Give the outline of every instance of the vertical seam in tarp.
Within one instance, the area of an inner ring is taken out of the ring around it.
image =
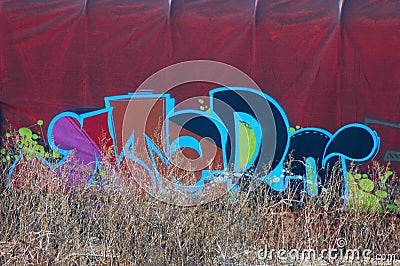
[[[5,122],[5,117],[3,117],[3,100],[5,88],[3,86],[3,82],[5,69],[5,65],[3,55],[5,48],[5,44],[3,43],[5,38],[3,37],[0,41],[0,135],[3,136],[4,134],[5,126],[3,126],[3,122]],[[0,36],[1,36],[5,36],[5,32],[3,20],[4,12],[3,6],[3,2],[1,0],[0,2]],[[0,138],[0,145],[2,145],[2,138]]]
[[[84,25],[85,29],[84,34],[84,44],[83,42],[84,48],[84,54],[81,72],[82,70],[82,90],[84,105],[87,106],[88,104],[88,66],[87,68],[88,62],[88,51],[89,53],[88,45],[89,47],[88,40],[88,31],[89,33],[88,24],[88,10],[89,0],[82,0],[84,1],[84,5],[82,14],[84,17]]]
[[[169,5],[168,6],[167,22],[168,40],[167,39],[168,43],[168,60],[170,66],[173,62],[173,45],[171,23],[171,16],[173,0],[167,0]]]
[[[5,48],[4,37],[2,37],[0,41],[0,50],[1,48],[0,55],[0,124],[1,126],[2,119],[3,121],[2,113],[2,109],[3,94],[3,90],[5,90],[3,86],[3,81],[4,77],[5,69],[4,55],[3,55]],[[4,10],[3,7],[3,3],[4,2],[0,1],[0,36],[5,36],[5,32],[6,32],[4,28],[5,23],[2,21],[4,16],[3,14]],[[1,134],[1,129],[2,127],[0,126],[0,132]]]
[[[339,22],[341,19],[342,11],[344,4],[344,0],[339,0]]]
[[[252,78],[254,78],[256,63],[257,59],[256,54],[256,49],[257,41],[256,43],[257,38],[256,34],[257,20],[257,9],[259,2],[259,0],[255,0],[254,5],[254,10],[252,18],[252,35],[251,42],[252,40],[251,49],[251,56],[250,73],[249,73]]]
[[[339,4],[338,13],[339,11],[337,23],[338,23],[338,42],[337,46],[338,52],[337,54],[338,66],[337,89],[339,90],[339,95],[337,98],[337,106],[340,108],[337,108],[339,113],[339,124],[343,124],[343,112],[341,107],[342,105],[343,90],[342,81],[342,76],[344,73],[344,67],[343,69],[344,61],[344,44],[343,27],[342,22],[343,10],[345,2],[345,0],[338,0],[338,6]]]

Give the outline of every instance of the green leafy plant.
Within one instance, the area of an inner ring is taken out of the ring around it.
[[[400,201],[396,199],[391,201],[387,184],[390,178],[394,176],[394,172],[389,170],[379,174],[379,181],[374,181],[369,174],[366,173],[348,174],[348,180],[350,192],[350,196],[349,203],[350,207],[359,207],[367,211],[377,211],[383,213],[385,209],[396,213],[400,213]]]
[[[267,184],[256,184],[234,195],[232,190],[229,194],[235,200],[226,200],[225,196],[208,203],[190,207],[184,207],[162,202],[144,192],[131,176],[143,176],[143,167],[115,167],[112,162],[115,155],[113,148],[105,145],[101,146],[104,154],[100,161],[101,169],[98,173],[99,181],[87,186],[77,188],[70,194],[65,188],[69,176],[76,174],[76,169],[70,164],[53,171],[36,160],[21,160],[17,176],[21,178],[16,185],[2,191],[0,197],[0,261],[0,265],[44,265],[48,264],[91,265],[253,265],[265,264],[257,256],[259,248],[291,250],[295,248],[325,250],[337,246],[337,239],[345,239],[348,247],[367,247],[379,254],[392,254],[397,253],[400,236],[399,223],[393,219],[393,212],[383,209],[383,214],[364,211],[359,208],[343,208],[338,188],[343,182],[339,167],[333,169],[328,183],[323,187],[321,194],[316,196],[306,195],[300,207],[293,208],[298,203],[296,190],[275,193]],[[386,170],[386,175],[381,177],[351,172],[352,189],[357,189],[379,202],[385,195],[376,192],[382,190],[389,194],[386,199],[390,198],[390,181],[393,177]],[[37,145],[46,146],[26,130],[21,131],[27,139],[25,144],[35,146],[31,141],[37,141]],[[16,139],[21,138],[20,131],[8,135],[6,147],[19,143]],[[251,126],[241,122],[239,128],[251,143]],[[326,261],[322,258],[317,261],[304,261],[304,265],[315,265],[336,264],[336,261]],[[287,261],[267,261],[269,265],[290,265]],[[16,147],[5,150],[3,155],[22,148]],[[397,209],[400,201],[395,199],[391,204]],[[366,179],[373,180],[373,189],[370,181],[359,181]]]
[[[43,131],[42,126],[44,122],[42,120],[38,120],[37,123],[32,125],[28,127],[20,127],[17,131],[12,132],[12,131],[6,133],[5,138],[6,142],[10,144],[9,147],[5,146],[0,151],[1,159],[3,163],[11,163],[15,160],[18,159],[21,154],[26,154],[26,158],[29,160],[39,156],[48,160],[58,160],[62,158],[61,154],[57,151],[50,150],[47,146],[47,144],[43,138]],[[39,130],[35,132],[31,130],[35,127]]]

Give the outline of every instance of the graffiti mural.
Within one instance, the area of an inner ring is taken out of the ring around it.
[[[254,89],[242,87],[223,87],[214,89],[209,92],[209,108],[175,110],[175,100],[168,94],[154,94],[150,92],[143,92],[117,96],[105,97],[105,107],[101,109],[66,111],[55,116],[49,125],[47,137],[51,149],[58,152],[62,158],[55,164],[48,163],[44,157],[40,158],[54,168],[66,163],[65,159],[73,154],[78,164],[84,165],[90,169],[92,175],[86,176],[76,171],[69,181],[71,187],[77,182],[92,183],[94,175],[101,167],[99,163],[102,159],[102,149],[99,138],[108,139],[104,145],[112,147],[114,154],[114,163],[118,168],[124,160],[131,165],[138,165],[144,170],[143,185],[153,194],[167,190],[169,186],[164,171],[173,166],[177,171],[173,177],[172,185],[179,190],[190,191],[191,197],[198,198],[213,186],[213,181],[223,179],[227,190],[239,188],[227,173],[241,174],[246,173],[269,186],[276,191],[285,191],[291,182],[300,182],[302,190],[313,196],[321,192],[319,188],[328,181],[330,168],[339,162],[341,168],[344,200],[348,199],[350,191],[347,169],[350,162],[362,162],[373,158],[379,150],[380,139],[375,131],[362,124],[348,124],[332,133],[320,128],[302,128],[291,131],[288,119],[284,111],[276,101],[266,94]],[[8,182],[11,182],[13,171],[18,164],[18,158],[9,173]],[[290,171],[286,170],[285,163],[289,158],[292,162]],[[179,176],[191,176],[184,180]],[[204,104],[202,98],[199,103]]]

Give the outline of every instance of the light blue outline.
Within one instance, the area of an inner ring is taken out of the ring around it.
[[[287,142],[282,157],[276,167],[272,169],[270,173],[263,177],[256,178],[261,181],[265,182],[273,189],[277,191],[283,191],[287,188],[288,182],[286,179],[281,177],[283,172],[283,164],[289,149],[290,143],[290,128],[288,119],[283,109],[276,100],[271,97],[263,92],[255,89],[243,87],[221,87],[211,90],[209,93],[211,99],[213,99],[215,93],[227,91],[242,91],[249,92],[253,93],[262,97],[266,100],[269,105],[271,104],[277,109],[281,116],[286,127],[287,138]],[[213,101],[210,101],[210,109],[213,114],[214,112]],[[262,130],[260,134],[262,138]]]
[[[305,161],[306,173],[305,172],[304,183],[305,189],[309,195],[314,196],[318,194],[318,181],[316,171],[317,168],[315,159],[311,157],[307,157]],[[310,181],[309,177],[311,174],[312,179]],[[313,188],[310,187],[312,186]]]
[[[171,98],[169,94],[154,94],[145,92],[147,93],[130,93],[126,95],[109,96],[104,98],[105,106],[109,110],[108,115],[108,127],[109,133],[113,141],[114,147],[114,152],[118,167],[124,157],[118,154],[118,145],[117,140],[115,134],[115,130],[113,116],[112,112],[113,108],[110,103],[112,101],[124,100],[139,99],[158,99],[163,98],[166,100],[162,103],[166,105],[165,108],[166,113],[163,113],[163,120],[167,119],[167,115],[172,111],[175,105],[175,99]],[[165,123],[166,126],[164,134],[169,131],[169,122]],[[165,148],[169,146],[168,137],[165,138],[166,144]],[[122,151],[124,148],[122,146]]]
[[[193,192],[195,190],[198,192],[192,196],[197,197],[200,192],[204,190],[204,181],[210,181],[214,180],[214,176],[226,171],[227,171],[228,165],[226,155],[224,151],[226,150],[226,142],[228,137],[228,133],[226,128],[220,119],[216,114],[210,114],[206,112],[201,111],[192,109],[184,109],[186,110],[174,111],[169,112],[167,117],[168,121],[173,117],[182,114],[194,114],[199,116],[197,117],[204,117],[210,120],[217,128],[220,134],[221,138],[221,145],[223,166],[224,170],[202,170],[202,175],[195,185],[185,185],[181,183],[175,178],[174,185],[175,188],[184,189],[187,191]],[[169,154],[172,158],[174,148],[170,146],[169,150]],[[180,148],[188,147],[191,148],[191,145],[194,145],[194,143],[187,143],[187,146],[181,146]],[[169,140],[169,131],[166,136]],[[178,139],[182,137],[182,136],[174,140],[173,139],[173,143]],[[199,142],[197,140],[193,138],[195,142]],[[200,142],[199,146],[200,148]]]
[[[324,153],[322,164],[322,166],[325,166],[326,162],[331,158],[335,156],[343,157],[347,160],[357,162],[365,161],[370,159],[376,155],[378,153],[379,149],[380,139],[377,133],[373,130],[363,124],[353,123],[342,127],[335,132],[331,138],[331,139],[327,144]],[[352,158],[340,153],[331,153],[327,155],[326,152],[329,146],[336,136],[342,131],[351,127],[356,127],[361,128],[367,131],[370,135],[373,141],[373,147],[369,154],[363,158],[359,159]]]
[[[242,112],[234,112],[235,133],[236,139],[235,143],[236,147],[235,161],[234,166],[234,171],[240,172],[243,171],[247,170],[254,162],[258,156],[261,146],[262,132],[261,127],[258,121],[252,116],[246,113]],[[239,124],[241,121],[245,121],[245,122],[249,123],[254,133],[256,140],[256,145],[254,153],[251,159],[247,162],[245,166],[239,169],[238,166],[240,158],[240,147],[239,138],[240,140],[239,131]]]
[[[305,169],[305,176],[301,176],[301,178],[303,182],[303,187],[304,189],[309,195],[313,196],[317,195],[319,190],[318,187],[318,178],[317,173],[319,169],[317,169],[316,163],[315,159],[321,159],[323,158],[319,158],[307,157],[305,161],[304,167]],[[324,137],[328,139],[328,143],[330,142],[333,136],[333,134],[326,130],[320,128],[310,127],[305,127],[307,128],[302,128],[291,133],[289,137],[291,138],[298,135],[306,134],[317,133]],[[310,172],[310,170],[313,177],[313,180],[311,180],[313,186],[316,191],[316,192],[311,191],[309,187],[310,187],[308,183],[308,175]],[[308,162],[312,163],[311,164],[311,170],[308,166]],[[296,180],[300,178],[300,176],[296,176]],[[302,201],[303,197],[302,195],[302,199],[299,201]],[[325,144],[325,148],[326,150],[326,146]]]
[[[344,187],[343,198],[346,206],[350,195],[348,184],[348,176],[346,160],[354,162],[359,162],[366,161],[374,157],[379,151],[380,143],[380,139],[377,132],[362,124],[357,123],[353,123],[342,127],[335,132],[327,144],[325,149],[322,163],[322,167],[325,167],[325,165],[330,158],[337,156],[340,158],[343,182],[344,182]],[[331,153],[327,155],[326,152],[329,146],[336,136],[342,131],[351,127],[361,128],[365,130],[369,133],[371,137],[373,142],[373,146],[370,152],[367,156],[358,159],[349,157],[343,154],[335,152],[336,153]]]
[[[177,138],[171,143],[169,154],[170,158],[172,158],[173,154],[178,150],[184,148],[190,148],[194,150],[198,153],[199,157],[202,158],[203,156],[202,148],[201,147],[200,142],[196,139],[190,136],[181,136]]]
[[[205,112],[197,110],[191,109],[185,109],[187,110],[182,110],[174,112],[174,111],[170,112],[168,115],[167,119],[169,120],[174,116],[182,114],[195,114],[199,116],[197,117],[205,117],[209,119],[217,128],[220,134],[221,138],[221,147],[223,159],[223,164],[224,170],[228,170],[228,164],[225,152],[226,148],[226,142],[228,137],[228,133],[226,128],[222,121],[220,119],[215,113],[213,114],[209,114]],[[167,138],[169,138],[169,135],[167,135]]]
[[[176,115],[189,113],[208,118],[217,128],[221,137],[221,144],[224,170],[203,170],[201,179],[195,185],[184,185],[175,179],[174,187],[193,192],[195,198],[204,190],[204,180],[212,181],[215,175],[224,175],[228,169],[228,164],[226,156],[226,142],[229,134],[221,119],[214,111],[214,93],[229,91],[237,92],[240,96],[240,91],[253,93],[262,97],[276,108],[281,116],[286,127],[288,139],[282,157],[277,165],[270,173],[257,179],[265,182],[276,191],[282,191],[286,189],[290,180],[300,177],[284,174],[283,165],[289,149],[292,136],[313,131],[321,134],[329,138],[323,153],[322,167],[325,167],[328,160],[336,156],[340,158],[344,184],[344,198],[346,203],[349,195],[346,160],[358,162],[369,160],[378,154],[380,143],[380,139],[377,133],[365,125],[356,123],[346,125],[340,128],[333,134],[323,129],[317,128],[302,128],[291,133],[288,119],[282,107],[270,96],[258,90],[244,87],[219,87],[210,91],[210,113],[190,109],[175,111],[175,99],[168,94],[138,93],[104,97],[105,108],[85,113],[79,115],[73,112],[64,112],[57,115],[50,122],[47,134],[48,144],[51,150],[59,152],[63,158],[54,164],[39,156],[36,156],[53,170],[63,164],[72,151],[58,148],[54,142],[53,135],[53,130],[57,121],[65,117],[77,120],[82,130],[84,125],[84,119],[106,113],[109,133],[114,145],[114,152],[118,168],[123,158],[127,157],[145,168],[152,180],[153,184],[152,194],[156,192],[157,186],[163,192],[163,185],[155,159],[156,154],[167,167],[170,163],[169,159],[163,155],[162,150],[171,157],[176,150],[187,147],[196,150],[201,158],[203,156],[201,145],[195,138],[188,136],[181,136],[169,143],[169,128],[170,118]],[[120,154],[118,154],[118,148],[113,117],[113,108],[109,102],[117,100],[148,99],[155,99],[163,98],[164,110],[162,119],[166,122],[162,133],[165,137],[162,149],[156,146],[152,140],[143,132],[138,133],[143,134],[152,164],[152,168],[135,156],[134,131],[123,146]],[[236,136],[235,144],[236,148],[234,172],[240,172],[249,168],[257,158],[261,149],[262,129],[256,117],[242,112],[233,112]],[[356,127],[366,130],[372,138],[373,146],[369,154],[362,158],[352,158],[338,152],[326,154],[328,148],[336,136],[346,129]],[[256,149],[250,161],[243,167],[238,170],[239,155],[239,143],[238,124],[239,120],[250,123],[256,138]],[[306,176],[302,177],[305,189],[310,196],[318,195],[318,185],[316,163],[315,158],[308,157],[305,162]],[[94,159],[93,174],[88,181],[88,185],[92,183],[95,175],[100,169],[99,159],[102,155],[95,152]],[[6,186],[10,185],[12,173],[25,153],[21,153],[13,163],[7,177]],[[312,192],[307,182],[310,170],[313,178],[312,183],[315,188]],[[311,167],[307,166],[311,162]],[[231,180],[227,178],[227,183]]]

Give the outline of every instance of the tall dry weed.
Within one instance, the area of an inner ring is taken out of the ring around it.
[[[311,249],[320,250],[338,247],[337,239],[343,239],[347,242],[345,248],[368,249],[381,254],[398,254],[400,243],[399,222],[388,212],[381,214],[354,209],[345,209],[338,191],[342,181],[337,171],[332,171],[331,181],[319,196],[312,197],[304,195],[302,203],[298,203],[299,195],[295,188],[278,194],[265,185],[249,185],[232,199],[221,198],[210,203],[191,207],[183,207],[166,204],[146,195],[135,182],[132,176],[135,172],[128,171],[126,167],[116,168],[108,163],[107,151],[102,163],[102,171],[91,185],[66,189],[66,184],[71,167],[52,170],[38,160],[21,160],[16,178],[20,181],[11,183],[9,188],[3,189],[0,195],[0,264],[5,265],[43,264],[70,265],[257,265],[263,264],[280,265],[284,262],[275,259],[259,260],[258,253],[261,248],[273,249],[298,250]],[[310,264],[321,265],[325,263],[336,266],[340,263],[324,259],[317,261],[307,261],[305,265]],[[6,178],[10,166],[3,163],[2,180]],[[298,265],[302,261],[292,262]]]

